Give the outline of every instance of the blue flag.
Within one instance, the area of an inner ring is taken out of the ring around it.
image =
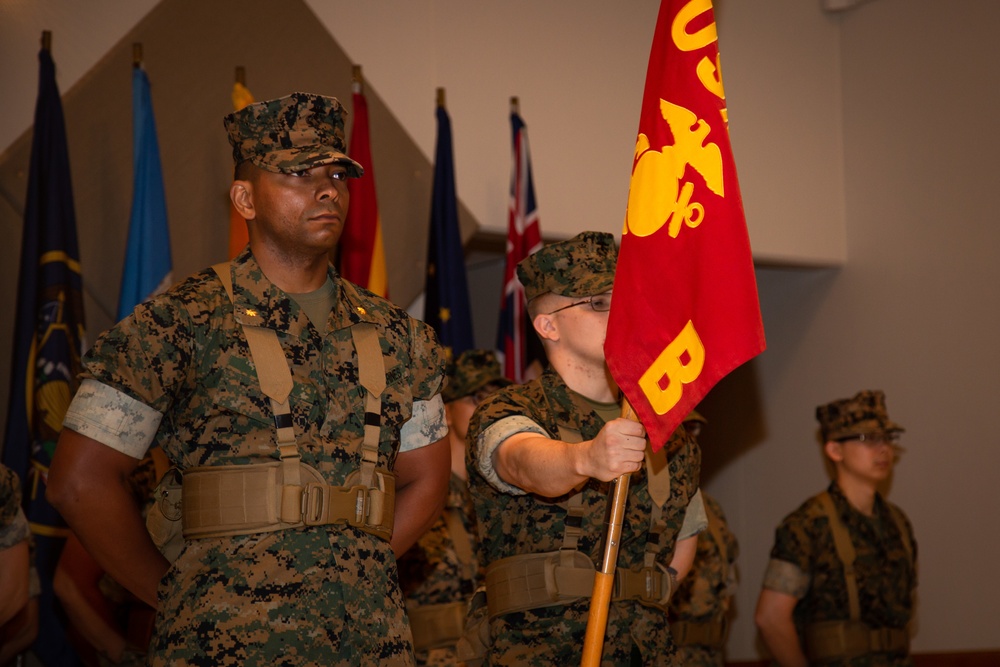
[[[128,316],[136,305],[168,288],[172,282],[172,264],[162,171],[148,76],[141,66],[133,68],[133,149],[134,181],[128,240],[117,313],[119,321]]]
[[[436,112],[438,127],[435,161],[435,167],[425,290],[425,310],[424,321],[434,328],[441,342],[449,351],[452,358],[474,347],[471,312],[463,247],[459,228],[450,119],[444,107],[439,105]]]
[[[79,664],[56,612],[51,582],[66,532],[61,516],[45,500],[47,474],[64,416],[75,391],[85,337],[82,285],[64,117],[51,54],[45,48],[39,53],[40,72],[25,210],[8,415],[3,450],[3,462],[18,473],[22,481],[24,506],[36,543],[35,562],[43,589],[39,601],[39,633],[33,649],[46,666]]]

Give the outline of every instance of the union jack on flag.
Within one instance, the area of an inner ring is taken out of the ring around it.
[[[505,376],[518,383],[523,382],[525,370],[530,363],[528,347],[530,328],[522,286],[516,275],[516,267],[519,262],[542,247],[530,162],[526,127],[518,112],[517,98],[511,98],[512,149],[512,163],[505,267],[498,332],[497,346]]]

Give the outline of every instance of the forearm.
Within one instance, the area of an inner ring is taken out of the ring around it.
[[[393,532],[391,540],[392,548],[397,557],[405,553],[435,522],[443,510],[447,499],[449,478],[451,473],[451,461],[450,447],[446,437],[439,441],[422,448],[399,454],[396,461],[397,483]]]
[[[57,596],[73,625],[83,636],[85,640],[99,652],[118,662],[126,644],[125,637],[111,625],[100,610],[94,609],[80,590],[64,570],[57,569],[53,583]]]
[[[32,598],[4,625],[0,626],[0,665],[5,665],[19,654],[27,650],[35,641],[38,631],[38,603],[37,598]]]
[[[682,581],[690,571],[693,565],[697,549],[697,534],[684,539],[677,541],[675,547],[670,566],[677,573],[676,576],[678,582]]]
[[[494,468],[502,480],[527,492],[550,498],[562,496],[586,482],[588,477],[580,473],[580,449],[587,443],[568,443],[529,433],[521,433],[509,437],[494,453]]]
[[[763,640],[777,664],[781,667],[808,667],[808,661],[804,653],[794,624],[793,613],[796,599],[786,594],[764,588],[759,599],[755,615],[755,620]]]
[[[75,533],[95,561],[119,583],[152,607],[156,608],[156,592],[159,582],[170,565],[151,541],[140,512],[127,485],[127,476],[137,462],[125,455],[68,429],[64,429],[53,459],[47,496]]]
[[[29,551],[27,539],[6,549],[0,550],[0,625],[4,624],[18,613],[27,604],[29,592]]]

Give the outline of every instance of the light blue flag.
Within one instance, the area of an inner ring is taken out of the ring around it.
[[[172,283],[172,264],[163,179],[148,77],[140,65],[133,69],[133,84],[134,182],[127,248],[118,306],[118,320],[122,319],[131,313],[136,305],[168,288]]]

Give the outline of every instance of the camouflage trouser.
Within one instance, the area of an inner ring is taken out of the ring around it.
[[[347,527],[336,529],[317,528],[260,535],[190,541],[160,585],[158,615],[150,650],[150,665],[259,665],[268,667],[329,666],[413,666],[412,646],[394,561],[389,544]]]
[[[555,665],[580,665],[589,608],[589,598],[566,606],[556,606],[532,611],[507,614],[491,620],[491,634],[494,639],[487,655],[485,665],[548,667]],[[633,662],[633,651],[637,652],[644,667],[671,667],[682,664],[675,659],[676,651],[669,633],[666,615],[658,610],[643,606],[635,602],[613,602],[610,607],[601,663],[602,667],[629,667]]]

